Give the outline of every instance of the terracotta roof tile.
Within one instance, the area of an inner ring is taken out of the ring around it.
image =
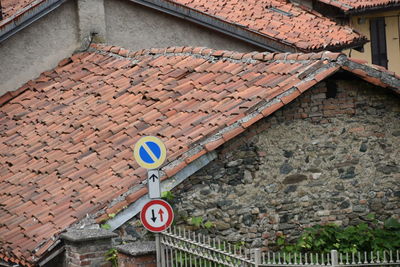
[[[287,1],[279,0],[261,0],[257,1],[247,0],[240,1],[230,0],[223,0],[210,2],[205,0],[163,0],[166,2],[171,2],[178,5],[182,8],[202,14],[206,14],[209,18],[217,22],[222,21],[231,25],[250,32],[258,34],[261,38],[265,38],[266,42],[273,40],[301,51],[314,51],[326,49],[334,49],[363,44],[367,39],[347,26],[342,26],[316,12],[310,12],[302,8]],[[234,59],[240,59],[246,55],[235,53],[228,56]],[[211,50],[203,49],[201,54],[206,55],[212,54]],[[376,2],[398,1],[396,0],[377,0]],[[222,55],[222,51],[218,51],[218,56]],[[321,0],[331,2],[337,0]],[[370,0],[360,0],[360,2],[366,2]],[[176,50],[175,53],[182,51]],[[349,0],[342,0],[345,1],[355,1]]]
[[[317,0],[320,2],[337,7],[341,9],[347,13],[348,12],[352,12],[356,11],[365,10],[367,11],[374,8],[380,7],[399,6],[400,4],[400,0]]]
[[[140,187],[140,183],[146,178],[146,171],[133,160],[132,149],[136,141],[143,135],[156,135],[164,141],[168,150],[168,160],[163,170],[169,178],[208,151],[212,151],[240,133],[260,119],[273,113],[313,85],[341,68],[377,85],[390,87],[396,92],[400,91],[400,80],[388,71],[351,61],[341,54],[323,53],[302,55],[257,53],[243,54],[199,48],[177,48],[144,50],[134,53],[115,47],[92,45],[91,51],[77,54],[59,64],[61,68],[68,68],[67,72],[53,70],[26,84],[11,98],[0,105],[0,202],[0,235],[14,233],[0,245],[0,256],[13,262],[24,261],[25,265],[34,264],[32,253],[40,242],[44,242],[34,255],[38,260],[55,241],[61,231],[89,214],[99,211],[97,220],[106,219],[105,212],[116,212],[135,201],[148,191]],[[96,65],[89,75],[83,68],[89,65]],[[121,201],[111,205],[111,201],[119,196]],[[133,59],[138,63],[135,67],[127,63]],[[129,189],[136,193],[122,197]],[[106,77],[105,84],[98,81]],[[108,53],[109,49],[119,54]],[[120,54],[129,56],[124,59]],[[71,82],[70,76],[77,81]]]

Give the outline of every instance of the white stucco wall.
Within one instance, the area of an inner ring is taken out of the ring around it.
[[[22,30],[18,32],[8,39],[0,43],[0,96],[9,91],[15,90],[28,81],[39,76],[44,71],[54,68],[60,60],[71,55],[75,49],[79,48],[78,37],[78,21],[76,4],[75,0],[69,0],[61,6]]]
[[[152,9],[133,3],[127,0],[105,0],[106,23],[107,31],[107,42],[133,50],[138,50],[146,48],[156,48],[172,46],[193,46],[208,47],[216,49],[235,50],[243,52],[255,51],[261,49],[239,40],[194,24],[192,23]]]

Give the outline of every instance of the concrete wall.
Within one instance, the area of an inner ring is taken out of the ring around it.
[[[370,24],[369,19],[379,17],[385,17],[386,29],[386,38],[388,58],[388,69],[397,73],[400,73],[400,10],[398,11],[394,11],[377,13],[369,14],[362,16],[357,16],[351,17],[351,26],[357,30],[370,39]],[[360,52],[353,50],[351,52],[351,57],[365,60],[370,63],[372,62],[371,44],[370,42],[364,45],[364,52]],[[350,51],[344,52],[349,56]]]
[[[254,247],[270,246],[278,236],[284,234],[290,239],[299,236],[303,229],[316,224],[333,223],[344,226],[356,224],[365,219],[369,213],[375,213],[379,220],[400,216],[400,161],[398,145],[400,141],[400,98],[388,90],[372,86],[364,82],[338,80],[319,84],[285,107],[267,118],[260,121],[218,150],[218,158],[192,176],[174,190],[174,207],[177,223],[184,225],[190,229],[214,235],[231,242],[244,241]],[[136,220],[125,223],[120,232],[127,239],[136,239],[146,235]],[[216,226],[209,229],[188,225],[186,221],[196,217],[202,217],[204,222],[210,222]]]
[[[73,0],[69,0],[61,6],[11,37],[0,44],[0,96],[8,91],[12,91],[17,89],[29,80],[37,77],[41,72],[51,69],[56,66],[60,60],[71,55],[74,50],[78,48],[78,19],[76,9],[76,2]]]
[[[207,29],[186,21],[125,0],[105,0],[106,23],[107,31],[107,42],[111,44],[115,44],[129,49],[138,50],[146,48],[155,48],[173,46],[195,46],[208,47],[218,49],[235,50],[244,52],[257,50],[258,48],[241,41]]]

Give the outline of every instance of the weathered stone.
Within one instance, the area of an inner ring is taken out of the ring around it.
[[[281,225],[280,223],[278,229],[282,231],[285,230],[295,229],[293,228],[297,227],[293,224],[282,223]]]
[[[293,157],[293,152],[291,151],[284,150],[284,154],[283,152],[284,157],[289,158]]]
[[[370,209],[373,211],[379,211],[383,209],[384,205],[381,201],[382,200],[374,199],[373,199],[370,204]]]
[[[243,221],[242,219],[243,224],[247,226],[251,226],[253,223],[253,216],[250,214],[245,215],[243,217]]]
[[[254,248],[259,248],[263,246],[263,240],[261,238],[257,238],[253,240],[251,244],[251,247]]]
[[[343,179],[351,179],[356,177],[355,171],[355,167],[353,166],[352,166],[348,168],[344,171],[343,169],[339,169],[339,173],[341,173],[340,178]]]
[[[300,183],[302,181],[307,180],[307,176],[302,174],[292,174],[294,175],[290,175],[284,178],[286,179],[283,180],[283,184],[289,184]]]
[[[230,167],[232,168],[227,168],[226,170],[226,174],[229,175],[231,175],[236,174],[240,172],[240,168],[236,167]]]
[[[353,211],[356,212],[365,212],[367,208],[366,206],[360,205],[356,205],[353,207]]]
[[[287,187],[284,191],[285,194],[289,193],[294,192],[297,190],[297,186],[295,185],[291,185]]]
[[[345,209],[350,207],[350,202],[349,201],[345,201],[341,203],[339,207],[342,209]]]
[[[260,213],[260,212],[259,208],[256,207],[252,209],[251,212],[253,215],[256,215]]]
[[[395,130],[397,131],[393,131],[392,134],[392,135],[396,137],[400,136],[400,130]]]
[[[225,230],[230,229],[230,224],[225,222],[219,221],[215,222],[214,221],[215,228],[218,230]]]
[[[244,170],[244,182],[247,183],[251,183],[253,182],[253,178],[252,173],[248,170]]]
[[[344,190],[344,188],[343,184],[336,184],[335,187],[336,190],[340,190],[340,191]]]
[[[293,169],[293,168],[290,164],[286,163],[285,163],[281,165],[280,168],[280,173],[283,174],[289,174]]]
[[[235,167],[240,165],[241,163],[242,165],[243,160],[241,159],[239,159],[234,161],[230,161],[225,165],[228,167]]]
[[[280,187],[276,184],[274,183],[272,184],[266,185],[264,189],[265,192],[270,193],[274,193],[278,192],[279,188]]]
[[[322,173],[322,170],[317,168],[310,168],[306,171],[313,173]]]
[[[399,168],[397,166],[393,165],[381,165],[377,167],[376,170],[385,174],[397,173],[399,172]]]
[[[366,142],[363,142],[360,147],[359,151],[362,152],[366,152],[368,148],[368,146]]]
[[[208,195],[212,192],[211,191],[209,188],[205,188],[205,189],[200,190],[200,194],[204,195]]]

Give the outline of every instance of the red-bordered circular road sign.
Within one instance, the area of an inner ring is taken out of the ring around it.
[[[161,232],[167,229],[172,223],[174,216],[172,207],[165,201],[160,199],[152,200],[145,204],[140,213],[140,218],[142,223],[146,229],[152,232]]]

